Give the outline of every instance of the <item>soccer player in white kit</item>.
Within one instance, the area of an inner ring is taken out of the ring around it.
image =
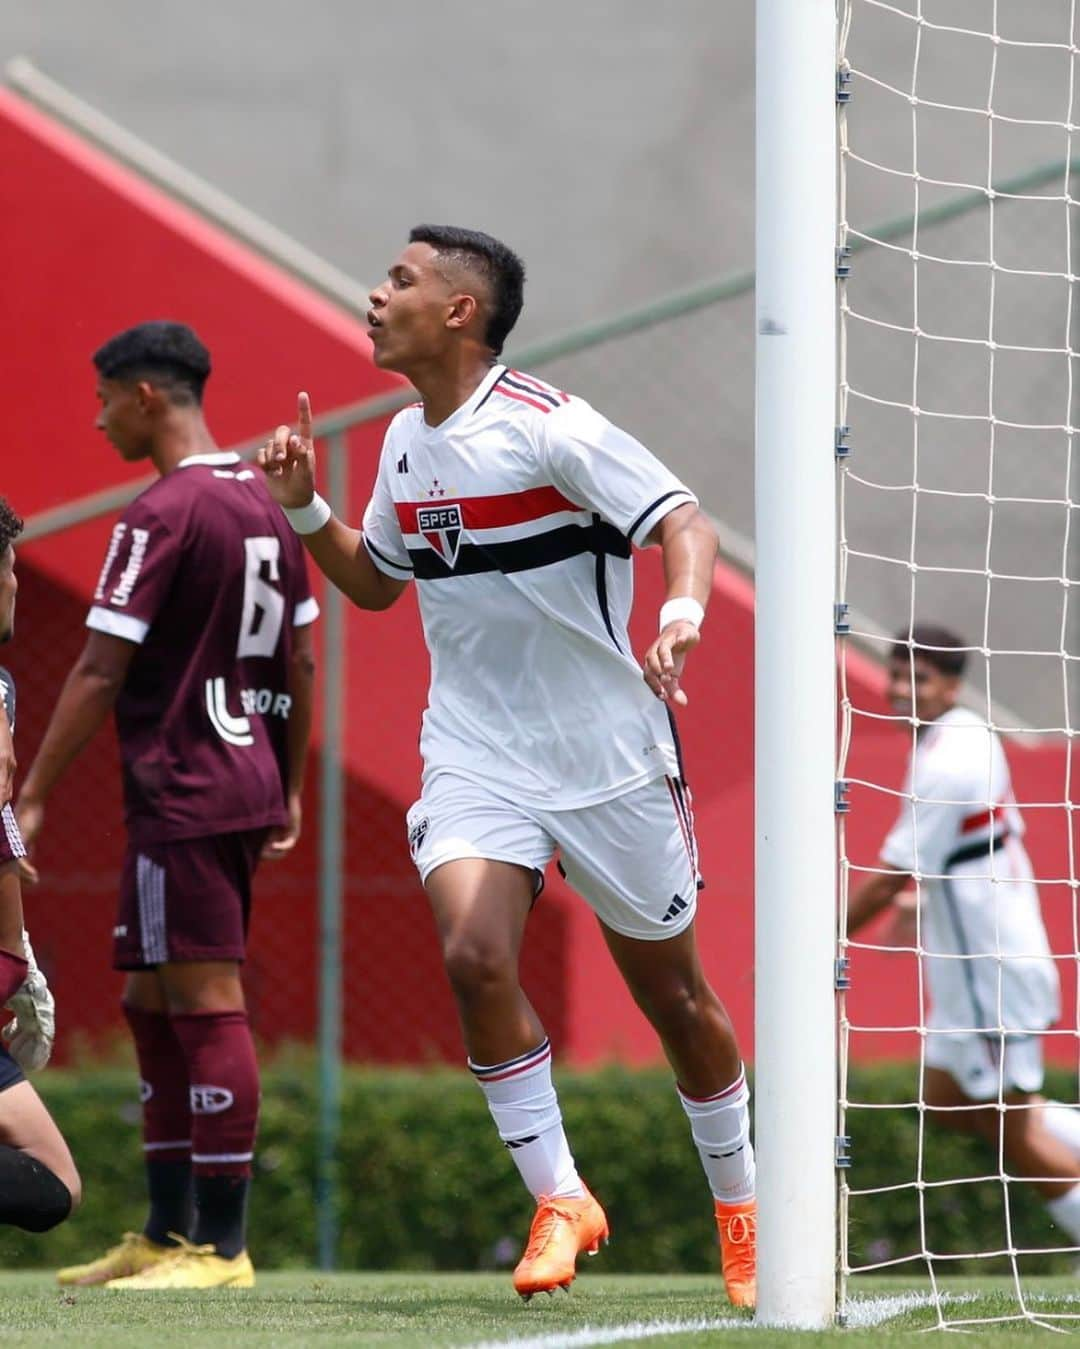
[[[882,847],[878,870],[864,879],[850,899],[847,929],[850,936],[890,903],[894,907],[892,940],[914,947],[917,934],[930,1001],[924,1056],[924,1102],[940,1126],[979,1135],[1004,1154],[1013,1174],[1028,1178],[1046,1200],[1052,1219],[1080,1245],[1080,1120],[1076,1111],[1042,1098],[1043,1052],[1041,1035],[1060,1015],[1058,974],[1051,956],[1002,742],[980,717],[957,703],[966,654],[962,640],[942,627],[918,625],[896,638],[889,661],[889,699],[907,725],[914,715],[915,737],[898,818]],[[918,890],[914,904],[901,894],[915,881]]]
[[[423,791],[406,818],[410,847],[431,903],[473,1073],[537,1209],[513,1284],[523,1297],[571,1283],[580,1251],[594,1252],[609,1230],[604,1212],[580,1179],[564,1133],[551,1074],[551,1047],[518,979],[518,955],[528,915],[556,850],[565,876],[595,910],[609,948],[635,999],[660,1036],[716,1203],[725,1285],[734,1304],[752,1307],[755,1294],[755,1209],[746,1081],[730,1020],[702,973],[693,928],[699,878],[692,820],[670,705],[687,701],[680,682],[686,657],[698,642],[716,556],[716,536],[690,491],[643,447],[581,400],[499,362],[499,352],[522,307],[524,267],[507,247],[482,232],[420,225],[371,298],[369,326],[377,366],[407,375],[422,401],[398,414],[389,427],[362,530],[350,529],[315,492],[310,407],[301,393],[298,431],[282,426],[258,457],[271,490],[326,576],[362,609],[387,609],[416,580],[432,678],[421,736]],[[631,548],[653,543],[662,547],[668,595],[642,674],[626,636],[632,591]]]

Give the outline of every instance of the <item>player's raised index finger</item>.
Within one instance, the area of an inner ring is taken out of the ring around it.
[[[303,391],[298,394],[298,430],[302,439],[310,441],[312,437],[312,419],[309,395]]]

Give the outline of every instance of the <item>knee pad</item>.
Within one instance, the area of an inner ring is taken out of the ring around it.
[[[71,1214],[73,1197],[67,1187],[51,1169],[28,1153],[0,1145],[0,1221],[34,1233],[45,1232],[58,1225]]]

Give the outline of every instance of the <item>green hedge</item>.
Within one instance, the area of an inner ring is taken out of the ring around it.
[[[531,1210],[508,1154],[498,1146],[482,1095],[464,1072],[442,1069],[425,1072],[352,1069],[345,1076],[341,1197],[342,1264],[347,1268],[490,1269],[514,1263],[525,1235]],[[579,1167],[607,1207],[614,1238],[603,1259],[605,1271],[697,1271],[715,1268],[715,1240],[709,1195],[667,1072],[608,1069],[594,1074],[559,1073],[560,1098]],[[71,1221],[41,1238],[0,1228],[0,1260],[9,1267],[60,1264],[94,1255],[144,1218],[140,1153],[133,1073],[111,1067],[46,1073],[38,1082],[80,1165],[86,1189],[83,1207]],[[311,1265],[315,1253],[314,1186],[317,1109],[314,1071],[308,1060],[280,1061],[265,1073],[262,1121],[251,1209],[251,1249],[260,1268]],[[930,1242],[942,1253],[986,1249],[1004,1239],[1001,1186],[981,1183],[926,1192]],[[914,1111],[853,1111],[852,1187],[867,1188],[910,1180],[915,1176],[916,1136]],[[905,1193],[852,1200],[852,1257],[855,1264],[919,1250],[919,1215],[914,1196]],[[977,1143],[933,1131],[927,1135],[925,1178],[976,1176],[995,1169],[992,1156]],[[1031,1247],[1061,1244],[1038,1198],[1018,1183],[1009,1188],[1015,1242]],[[853,1074],[851,1099],[886,1102],[912,1098],[914,1075],[907,1067],[889,1067]],[[1063,1269],[1062,1257],[1040,1257],[1030,1268]],[[1059,1099],[1071,1099],[1060,1079],[1048,1085]]]

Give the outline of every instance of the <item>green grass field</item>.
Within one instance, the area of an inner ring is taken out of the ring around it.
[[[254,1292],[123,1294],[97,1290],[60,1291],[47,1273],[18,1273],[0,1277],[0,1342],[13,1345],[78,1344],[83,1349],[186,1345],[288,1346],[382,1345],[411,1347],[516,1345],[518,1349],[565,1349],[642,1339],[657,1345],[717,1345],[757,1347],[834,1343],[860,1349],[888,1338],[910,1342],[910,1333],[934,1325],[934,1315],[922,1306],[876,1322],[906,1290],[900,1283],[867,1284],[856,1296],[850,1329],[819,1334],[759,1330],[728,1308],[715,1278],[680,1276],[608,1276],[585,1273],[570,1292],[523,1305],[511,1292],[508,1276],[394,1273],[325,1275],[298,1271],[263,1274]],[[952,1313],[962,1317],[1012,1314],[1017,1308],[1003,1281],[954,1281]],[[1025,1291],[1039,1311],[1080,1314],[1080,1284],[1070,1278],[1036,1280]],[[988,1335],[1030,1339],[1054,1333],[1028,1324],[978,1328],[979,1342]]]

